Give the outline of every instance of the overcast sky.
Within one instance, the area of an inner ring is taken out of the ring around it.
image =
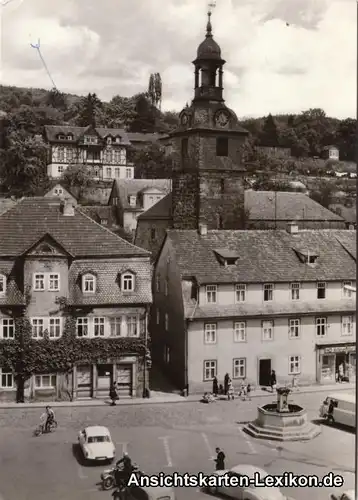
[[[193,68],[191,62],[195,57],[198,44],[204,39],[206,22],[207,0],[0,0],[2,13],[1,78],[3,84],[31,87],[51,88],[51,83],[43,67],[37,51],[29,45],[40,39],[42,53],[57,86],[61,91],[79,94],[95,92],[104,100],[109,100],[115,95],[129,96],[147,89],[150,72],[160,72],[163,83],[163,110],[180,110],[193,96]],[[212,16],[214,38],[221,47],[223,56],[226,61],[224,79],[226,105],[234,109],[239,117],[298,112],[311,107],[322,107],[328,115],[342,118],[356,115],[356,69],[357,63],[356,0],[218,0]]]

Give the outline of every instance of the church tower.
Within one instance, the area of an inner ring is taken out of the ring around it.
[[[244,214],[244,171],[241,161],[241,148],[248,134],[238,123],[237,115],[225,105],[223,97],[223,67],[225,63],[221,56],[221,49],[212,36],[211,13],[209,11],[205,40],[198,46],[196,58],[193,62],[194,68],[194,97],[190,106],[186,106],[179,115],[180,126],[170,134],[175,153],[172,194],[173,229],[198,229],[200,224],[205,224],[208,229],[238,229],[242,227]]]

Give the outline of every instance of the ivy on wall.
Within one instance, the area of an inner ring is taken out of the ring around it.
[[[60,372],[64,373],[70,371],[76,363],[95,364],[102,360],[111,359],[130,354],[145,355],[148,362],[149,355],[143,338],[131,338],[127,337],[111,338],[77,338],[76,333],[76,319],[72,317],[67,318],[62,336],[58,339],[50,339],[46,331],[43,339],[32,339],[32,330],[30,322],[27,317],[15,318],[15,339],[0,339],[0,366],[13,372],[17,380],[23,382],[33,374]]]

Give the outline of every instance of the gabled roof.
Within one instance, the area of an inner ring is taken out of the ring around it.
[[[0,198],[0,215],[4,212],[12,207],[16,204],[16,200],[15,200],[11,198]]]
[[[172,216],[172,194],[170,193],[164,197],[149,209],[143,213],[138,217],[138,220],[161,220],[159,219],[167,220],[171,220]]]
[[[76,197],[66,188],[60,183],[57,183],[43,195],[46,197],[51,197],[58,196],[65,199],[67,198],[72,199],[77,201]],[[57,195],[53,192],[57,188],[61,188],[63,192],[61,195]]]
[[[79,140],[90,127],[76,127],[65,125],[45,125],[44,129],[46,138],[50,142],[54,142],[58,141],[57,136],[62,134],[65,135],[73,134],[74,140],[75,142]],[[120,136],[121,138],[121,145],[130,145],[127,133],[124,129],[110,128],[93,128],[102,139],[108,136],[113,136],[111,137]],[[67,141],[70,143],[71,141]]]
[[[337,211],[341,217],[343,217],[344,220],[349,223],[356,224],[357,217],[356,216],[356,205],[354,204],[353,203],[352,207],[347,207],[343,204],[336,203],[329,206],[332,211]]]
[[[249,220],[274,220],[276,214],[276,220],[290,221],[288,220],[344,221],[341,217],[322,206],[303,193],[293,192],[258,191],[248,190],[245,193],[245,209],[249,211]]]
[[[171,188],[171,179],[133,179],[129,180],[116,180],[117,189],[119,194],[120,201],[123,208],[127,210],[143,208],[137,204],[136,207],[132,207],[129,203],[128,196],[138,196],[144,189],[149,188],[155,188],[162,192],[166,193],[170,192]]]
[[[109,225],[117,223],[117,216],[116,207],[112,205],[98,205],[100,206],[92,205],[87,206],[78,206],[79,210],[100,224],[100,221],[104,219],[108,220]]]
[[[303,193],[289,192],[259,191],[245,190],[245,208],[249,213],[249,220],[274,220],[276,214],[276,220],[289,221],[296,220],[331,221],[337,221],[342,222],[343,218],[325,208],[313,200]],[[172,213],[172,196],[169,194],[147,211],[140,215],[139,220],[150,219],[171,219]]]
[[[20,255],[47,234],[53,238],[69,253],[76,257],[133,256],[149,256],[150,253],[129,243],[95,222],[75,207],[73,216],[64,216],[61,210],[61,200],[57,198],[36,197],[32,198],[23,198],[16,205],[0,216],[0,256],[16,257]]]
[[[222,230],[208,231],[206,235],[201,235],[195,230],[167,230],[167,237],[174,251],[182,276],[194,276],[199,283],[257,282],[327,281],[334,280],[355,280],[356,274],[356,262],[350,253],[355,249],[356,241],[356,232],[345,230],[302,230],[295,234],[290,234],[284,230],[267,231],[259,230]],[[214,253],[214,249],[224,247],[239,254],[236,265],[225,267],[219,263]],[[301,262],[294,250],[296,246],[302,248],[308,247],[317,248],[318,256],[315,266],[311,266]],[[349,247],[350,251],[345,250]]]
[[[129,132],[127,133],[129,141],[135,143],[135,142],[140,143],[146,143],[155,142],[164,137],[166,136],[164,134],[152,133],[135,133]]]

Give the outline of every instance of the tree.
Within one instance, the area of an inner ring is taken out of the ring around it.
[[[311,191],[310,196],[311,198],[323,206],[323,207],[328,208],[332,204],[333,198],[333,194],[337,187],[333,184],[335,183],[330,183],[325,181],[320,184],[314,191]]]
[[[342,160],[352,161],[356,161],[357,153],[356,154],[357,131],[357,120],[349,118],[340,122],[338,128],[336,135],[336,143],[340,150],[340,156]]]
[[[49,189],[49,180],[47,174],[47,170],[48,146],[43,142],[42,138],[29,136],[25,131],[21,130],[16,132],[12,131],[6,136],[6,148],[0,151],[0,178],[5,189],[8,194],[18,197],[40,195],[44,190]]]
[[[67,108],[66,96],[55,88],[54,88],[49,91],[47,96],[46,103],[50,106],[63,110]]]
[[[153,143],[140,149],[136,149],[132,148],[129,152],[129,156],[135,167],[135,174],[136,178],[172,178],[172,168],[173,160],[171,156],[166,155],[164,148],[157,143],[153,142]]]
[[[96,128],[96,121],[97,115],[103,105],[101,101],[95,93],[90,93],[81,100],[79,114],[76,119],[77,125],[82,127],[86,127],[90,125]]]
[[[260,137],[260,143],[262,146],[273,147],[277,147],[279,144],[277,127],[274,119],[270,113],[265,120]]]
[[[162,83],[160,73],[152,73],[150,76],[149,80],[148,91],[148,97],[152,105],[160,109],[161,108],[162,90]]]
[[[136,99],[135,110],[135,117],[131,124],[130,123],[129,129],[131,132],[135,132],[152,133],[156,131],[156,117],[159,112],[151,103],[148,98],[145,94],[139,94]]]
[[[92,185],[93,179],[91,173],[89,169],[86,165],[80,164],[70,164],[65,170],[62,177],[65,187],[69,189],[79,201],[83,198],[84,193],[86,189]]]

